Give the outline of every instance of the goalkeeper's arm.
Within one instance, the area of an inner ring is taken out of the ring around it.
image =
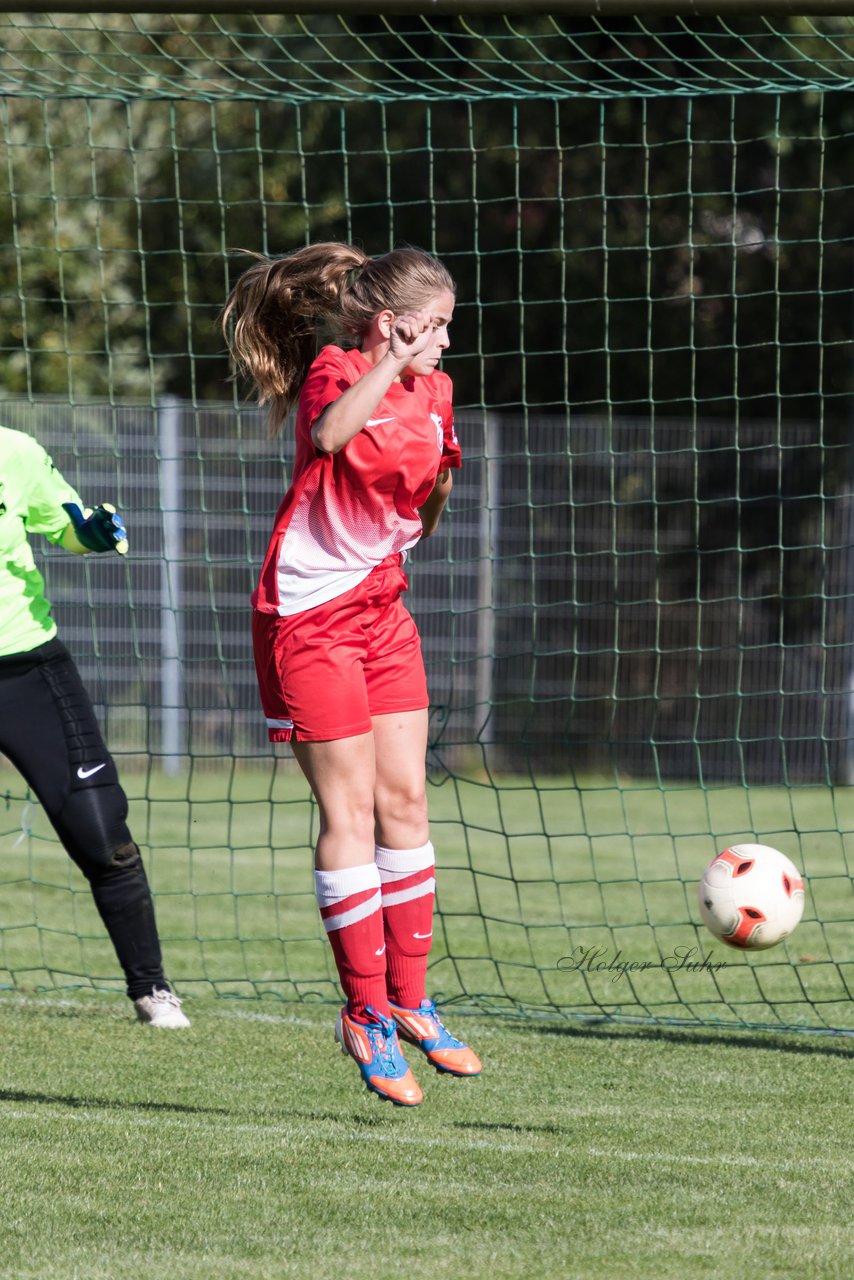
[[[68,515],[70,522],[60,538],[60,543],[66,550],[80,555],[96,552],[116,551],[120,555],[126,554],[128,547],[127,531],[122,517],[111,504],[103,503],[93,510],[82,511],[76,503],[62,503],[63,508]]]

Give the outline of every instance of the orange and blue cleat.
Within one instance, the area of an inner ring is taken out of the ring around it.
[[[400,1035],[406,1040],[421,1049],[436,1070],[462,1077],[471,1077],[480,1074],[482,1065],[476,1054],[465,1044],[451,1035],[440,1020],[435,1004],[425,998],[417,1009],[403,1008],[390,1003],[390,1009]]]
[[[370,1007],[366,1011],[372,1020],[368,1023],[359,1022],[350,1016],[346,1008],[339,1013],[335,1034],[343,1053],[352,1057],[359,1067],[363,1079],[369,1090],[398,1106],[416,1106],[423,1100],[423,1095],[401,1051],[394,1022]]]

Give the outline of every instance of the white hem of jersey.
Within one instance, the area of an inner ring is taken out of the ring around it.
[[[318,606],[339,598],[363,582],[388,556],[383,556],[381,560],[355,569],[335,572],[331,577],[327,574],[313,578],[302,578],[298,575],[283,573],[281,563],[277,569],[277,587],[279,598],[276,613],[283,617],[298,615]],[[398,552],[390,551],[389,555],[399,554],[401,568],[407,559],[409,550],[420,540],[416,537]],[[287,589],[295,580],[311,589],[303,591]],[[320,585],[313,586],[319,580]]]
[[[339,574],[331,583],[327,578],[322,588],[311,591],[297,597],[291,595],[286,603],[281,603],[283,585],[281,575],[278,582],[280,602],[276,610],[277,614],[284,617],[297,615],[342,596],[365,580],[376,566],[371,565],[361,569]]]

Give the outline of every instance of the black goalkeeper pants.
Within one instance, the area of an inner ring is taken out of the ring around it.
[[[16,766],[42,805],[63,846],[89,881],[95,904],[110,937],[126,978],[128,996],[133,999],[166,985],[151,894],[141,857],[126,824],[128,805],[114,763],[106,747],[89,698],[73,660],[61,641],[54,639],[29,652],[0,657],[0,750]]]

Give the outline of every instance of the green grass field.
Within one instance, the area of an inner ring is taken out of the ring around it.
[[[554,778],[490,778],[442,775],[429,788],[438,885],[436,936],[429,975],[432,994],[482,1010],[566,1012],[737,1026],[829,1027],[854,1030],[854,788],[661,788],[649,782]],[[293,764],[218,767],[207,761],[183,776],[169,778],[126,761],[121,772],[131,801],[131,828],[144,853],[154,891],[169,974],[184,993],[337,1000],[331,955],[318,920],[310,872],[317,813]],[[25,804],[21,780],[12,770],[0,773],[0,959],[0,985],[26,990],[84,984],[116,990],[120,975],[82,878],[63,853],[38,807]],[[715,942],[698,924],[695,883],[712,854],[731,843],[755,839],[781,847],[803,869],[809,890],[804,919],[791,940],[769,952],[744,955]],[[593,968],[594,964],[635,966],[631,971]],[[706,957],[717,968],[689,968]]]
[[[485,1059],[484,1076],[475,1081],[444,1080],[414,1061],[426,1100],[416,1111],[398,1111],[368,1095],[332,1041],[332,1008],[204,998],[188,1002],[194,1025],[190,1032],[157,1032],[133,1024],[126,1001],[102,994],[27,995],[0,994],[3,1071],[0,1105],[4,1213],[0,1217],[0,1274],[7,1280],[256,1280],[397,1275],[426,1277],[687,1280],[754,1273],[800,1280],[849,1280],[853,1253],[852,1042],[835,1038],[541,1025],[478,1017],[455,1019]]]
[[[482,1054],[486,1070],[479,1081],[444,1080],[413,1059],[426,1102],[414,1112],[398,1111],[370,1096],[332,1039],[337,993],[329,950],[318,924],[309,869],[316,813],[292,768],[196,769],[178,779],[124,767],[134,830],[150,870],[168,965],[194,1023],[190,1032],[156,1032],[135,1025],[87,889],[11,770],[0,774],[0,1026],[0,1138],[5,1212],[0,1219],[0,1278],[20,1280],[245,1280],[402,1275],[423,1277],[687,1280],[750,1272],[795,1280],[851,1276],[854,1253],[851,1128],[854,1037],[731,1029],[728,1024],[853,1027],[854,939],[851,882],[854,795],[849,788],[667,788],[599,780],[443,778],[429,788],[440,887],[430,990],[452,1002],[446,1017]],[[783,848],[804,868],[809,889],[805,918],[790,942],[767,953],[728,956],[696,927],[695,879],[717,848],[753,837]],[[587,971],[560,963],[580,947],[633,963],[657,959],[648,972]],[[673,972],[659,962],[680,945],[705,947],[726,969]],[[485,1006],[514,1016],[483,1016]]]

